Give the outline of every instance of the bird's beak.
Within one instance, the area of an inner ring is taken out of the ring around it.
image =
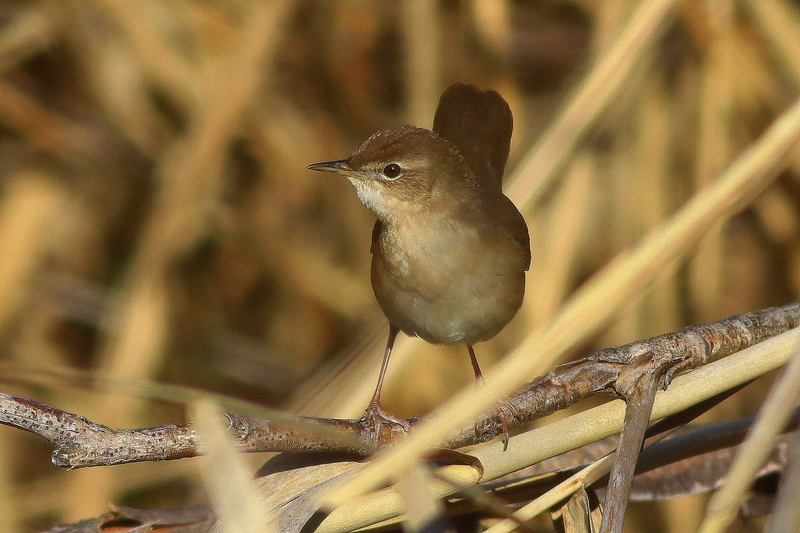
[[[334,161],[323,162],[310,165],[306,168],[312,170],[330,172],[344,172],[353,171],[349,164],[349,160],[347,159]]]

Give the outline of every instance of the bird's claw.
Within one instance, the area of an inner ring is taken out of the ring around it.
[[[510,426],[509,421],[513,419],[514,411],[509,404],[504,401],[500,401],[494,410],[494,414],[499,420],[503,437],[503,451],[507,450],[509,444],[510,432]],[[475,433],[477,441],[482,442],[496,436],[495,430],[496,426],[491,420],[484,419],[482,424],[480,420],[475,422]],[[485,439],[483,437],[484,433],[488,433]]]
[[[401,428],[403,432],[408,432],[411,428],[411,419],[403,419],[395,416],[383,410],[379,404],[371,403],[364,412],[359,421],[366,429],[374,441],[380,442],[381,430],[384,425],[397,427]]]

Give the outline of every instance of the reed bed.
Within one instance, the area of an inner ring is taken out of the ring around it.
[[[662,0],[512,2],[507,0],[370,2],[277,0],[263,1],[43,0],[0,5],[0,310],[0,378],[3,390],[30,396],[112,427],[144,427],[184,420],[183,398],[157,386],[166,383],[227,395],[296,414],[357,417],[370,395],[385,340],[385,322],[369,286],[369,240],[373,219],[344,180],[306,170],[306,164],[345,157],[374,131],[408,123],[430,127],[439,92],[452,81],[464,81],[500,91],[513,108],[516,127],[505,187],[529,221],[533,253],[525,303],[517,318],[495,339],[478,347],[479,358],[488,368],[561,312],[572,295],[623,252],[646,245],[658,227],[718,180],[798,98],[800,83],[800,6],[788,0],[678,2]],[[791,146],[756,188],[728,198],[698,236],[682,237],[680,251],[637,265],[649,279],[622,301],[608,303],[608,319],[561,354],[557,360],[797,299],[800,288],[800,148],[789,127],[783,139]],[[11,533],[36,531],[107,512],[109,502],[147,507],[182,507],[206,500],[207,490],[193,460],[66,472],[49,465],[49,450],[38,438],[4,427],[0,432],[0,529]],[[416,339],[401,339],[384,390],[385,407],[402,416],[422,416],[471,383],[471,370],[463,348],[431,347]],[[688,531],[698,527],[706,500],[701,496],[632,508],[627,531]],[[765,397],[766,382],[758,382],[707,415],[709,421],[753,414]],[[625,291],[623,279],[608,290]]]

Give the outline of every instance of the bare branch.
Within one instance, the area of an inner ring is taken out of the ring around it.
[[[91,466],[104,466],[135,462],[169,460],[199,455],[197,434],[190,423],[129,430],[112,429],[104,425],[95,423],[82,416],[65,412],[43,403],[0,391],[0,423],[35,433],[47,439],[55,448],[51,458],[55,465],[72,469]],[[251,419],[233,414],[228,414],[229,431],[233,433],[243,451],[307,452],[336,451],[367,455],[377,446],[371,436],[372,427],[362,421],[294,417],[272,421]],[[391,443],[403,432],[401,427],[383,425],[380,443]]]
[[[0,423],[26,430],[44,436],[55,448],[52,457],[53,463],[58,466],[76,468],[85,466],[108,465],[149,460],[176,459],[196,455],[197,440],[193,430],[187,426],[165,426],[132,430],[114,430],[104,425],[95,423],[81,416],[68,413],[34,400],[0,392]]]
[[[510,428],[551,414],[600,392],[605,392],[624,397],[651,375],[663,375],[661,386],[665,388],[677,372],[699,367],[783,333],[800,325],[800,303],[795,302],[786,306],[766,309],[734,316],[703,325],[691,326],[679,331],[635,342],[619,347],[602,349],[576,361],[561,365],[552,372],[531,381],[504,403],[509,407],[506,417]],[[501,421],[491,413],[476,424],[484,429],[479,441],[487,440],[502,433]],[[466,446],[475,436],[469,427],[447,442],[449,447]]]
[[[694,368],[738,351],[796,327],[800,322],[800,304],[795,303],[787,306],[757,311],[614,348],[600,350],[580,360],[559,366],[552,372],[529,383],[504,403],[506,419],[510,428],[550,414],[599,392],[606,392],[626,397],[651,376],[661,376],[661,386],[665,388],[676,372]],[[53,461],[56,465],[70,468],[183,458],[198,455],[198,439],[191,425],[187,424],[128,430],[116,430],[32,400],[0,392],[0,423],[42,435],[54,445]],[[383,424],[378,431],[366,421],[340,420],[294,417],[271,421],[254,419],[228,414],[229,427],[243,451],[349,452],[363,455],[372,451],[377,444],[391,444],[405,432],[400,425]],[[446,444],[453,448],[488,440],[503,432],[496,411],[483,416],[476,424],[464,428]]]

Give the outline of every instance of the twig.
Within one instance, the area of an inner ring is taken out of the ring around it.
[[[105,466],[135,462],[169,460],[199,455],[197,435],[191,423],[129,430],[111,428],[91,421],[82,416],[66,412],[28,398],[0,392],[0,423],[35,433],[47,439],[55,448],[51,458],[55,465],[72,469],[91,466]],[[272,451],[317,452],[334,450],[366,455],[377,445],[370,437],[372,428],[362,421],[294,417],[273,421],[255,420],[233,414],[227,414],[228,427],[243,452]],[[402,432],[402,428],[383,425],[380,439],[390,443]]]
[[[626,407],[625,420],[620,437],[620,442],[614,457],[613,464],[611,468],[602,521],[600,529],[601,533],[621,533],[631,485],[638,457],[641,450],[653,405],[660,375],[653,375],[626,398]]]
[[[654,373],[663,373],[661,385],[664,389],[677,372],[698,367],[736,352],[796,327],[800,324],[800,303],[794,303],[786,306],[766,309],[730,317],[712,323],[688,327],[678,332],[671,333],[613,348],[602,349],[584,358],[561,365],[552,372],[531,381],[505,402],[511,413],[507,413],[508,425],[513,428],[532,420],[544,417],[600,392],[623,396],[633,391],[636,385]],[[503,431],[499,419],[492,413],[478,421],[477,425],[484,428],[483,440],[499,435]],[[446,444],[450,447],[466,446],[475,435],[466,428]]]
[[[660,385],[665,388],[676,372],[697,367],[738,351],[796,327],[800,322],[800,304],[795,304],[748,313],[619,347],[600,350],[583,359],[560,366],[550,373],[532,381],[505,402],[508,422],[510,428],[550,414],[599,392],[606,392],[626,396],[651,375],[663,375]],[[115,430],[36,401],[0,392],[0,422],[44,436],[54,446],[53,461],[56,465],[70,468],[183,458],[198,455],[196,434],[189,424],[130,430]],[[254,419],[228,414],[229,427],[243,451],[349,452],[363,455],[372,451],[376,444],[391,444],[404,433],[399,426],[384,424],[375,438],[373,428],[363,421],[295,417],[271,421]],[[446,445],[453,448],[488,440],[502,432],[500,419],[493,412],[460,431]],[[475,426],[483,428],[481,434],[476,436]]]

